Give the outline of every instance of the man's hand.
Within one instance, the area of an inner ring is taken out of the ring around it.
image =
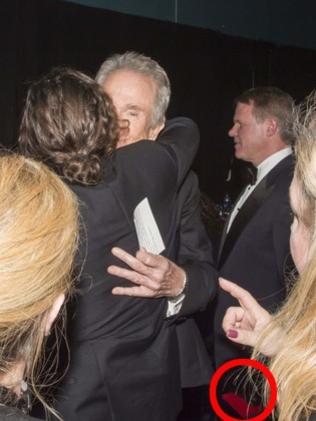
[[[129,280],[138,286],[131,287],[116,287],[111,291],[115,295],[125,295],[130,296],[152,298],[169,297],[171,298],[177,296],[182,290],[184,286],[186,276],[184,270],[165,257],[147,252],[143,247],[137,252],[135,257],[121,249],[115,246],[112,250],[112,254],[128,265],[132,269],[126,269],[113,265],[107,268],[108,273]]]

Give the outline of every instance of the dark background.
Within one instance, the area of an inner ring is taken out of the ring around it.
[[[70,2],[140,16],[215,30],[225,34],[244,37],[250,39],[272,42],[276,44],[316,49],[315,25],[316,9],[316,0],[209,0],[63,0]]]
[[[1,49],[0,64],[0,111],[1,143],[10,146],[16,143],[19,120],[28,83],[55,65],[73,66],[93,76],[103,60],[112,53],[136,50],[157,59],[170,75],[173,94],[168,116],[185,115],[192,117],[199,125],[201,132],[201,145],[194,166],[199,176],[201,188],[216,202],[220,201],[227,188],[225,180],[232,158],[232,142],[228,139],[227,132],[231,125],[233,109],[232,104],[233,98],[249,87],[263,85],[275,85],[289,92],[299,101],[314,88],[316,79],[316,51],[292,47],[282,47],[268,43],[225,35],[209,30],[146,18],[127,15],[56,0],[1,0],[0,5]]]

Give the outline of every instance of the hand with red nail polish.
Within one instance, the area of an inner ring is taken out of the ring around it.
[[[227,337],[233,342],[253,347],[259,344],[259,351],[268,356],[273,355],[277,351],[279,342],[282,338],[282,334],[278,335],[278,338],[272,338],[266,329],[272,320],[272,316],[260,305],[250,293],[236,284],[219,277],[219,284],[221,288],[238,300],[240,306],[232,307],[228,308],[223,319],[222,325]],[[265,331],[265,338],[261,337],[262,331]]]

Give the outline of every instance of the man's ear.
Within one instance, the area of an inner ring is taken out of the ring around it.
[[[276,120],[272,118],[267,118],[266,123],[267,124],[266,128],[266,132],[269,137],[273,136],[277,133],[278,129],[278,124]]]
[[[48,336],[50,332],[51,327],[57,316],[59,312],[61,307],[63,304],[65,299],[65,295],[64,294],[60,294],[55,300],[52,306],[48,312],[44,322],[44,332],[45,336]]]
[[[163,120],[163,121],[156,126],[156,127],[149,129],[149,134],[148,139],[151,140],[156,140],[159,134],[164,127],[165,125],[165,120]]]

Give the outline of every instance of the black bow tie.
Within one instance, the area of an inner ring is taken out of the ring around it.
[[[247,166],[246,173],[247,171],[247,180],[250,185],[252,185],[256,184],[257,178],[257,167],[250,165],[251,166]]]

